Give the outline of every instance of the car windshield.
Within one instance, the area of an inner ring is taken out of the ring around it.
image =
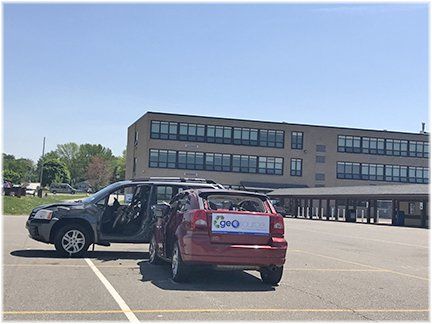
[[[119,186],[119,183],[114,183],[100,190],[94,194],[82,200],[82,202],[87,203],[91,203],[96,202],[103,198],[105,196],[110,192],[114,190]]]
[[[264,213],[269,212],[262,198],[256,196],[246,195],[235,195],[213,194],[207,196],[203,198],[205,208],[211,210],[224,210],[241,211],[260,212]]]

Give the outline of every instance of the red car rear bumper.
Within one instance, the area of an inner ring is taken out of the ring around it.
[[[247,245],[216,243],[211,243],[207,235],[196,235],[192,234],[183,236],[183,239],[180,245],[183,261],[190,263],[208,264],[217,265],[242,265],[255,266],[282,265],[285,263],[285,259],[287,248],[287,241],[283,238],[272,238],[271,245]]]

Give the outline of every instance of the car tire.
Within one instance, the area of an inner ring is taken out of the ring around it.
[[[172,277],[173,281],[178,282],[183,282],[187,280],[189,270],[187,265],[185,265],[181,257],[181,253],[179,247],[178,242],[175,242],[173,247],[171,263],[171,269]]]
[[[67,257],[80,257],[84,255],[91,243],[91,236],[83,226],[76,224],[72,224],[70,225],[66,225],[60,228],[57,233],[55,237],[54,244],[57,251],[60,255]]]
[[[267,284],[274,286],[276,285],[281,281],[283,273],[283,266],[269,266],[260,269],[260,273],[262,281]]]
[[[157,249],[157,245],[155,236],[153,235],[150,242],[149,249],[149,263],[155,265],[161,264],[162,263],[162,259],[158,256]]]

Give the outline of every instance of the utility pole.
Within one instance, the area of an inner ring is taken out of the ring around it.
[[[43,146],[41,162],[40,179],[40,189],[38,191],[38,195],[41,199],[42,195],[42,182],[43,172],[44,160],[43,162],[45,147],[45,142],[46,138],[44,136],[43,141]]]

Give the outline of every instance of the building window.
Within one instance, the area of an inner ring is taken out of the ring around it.
[[[342,179],[359,179],[357,175],[359,167],[361,171],[361,180],[394,182],[427,183],[429,182],[428,172],[428,168],[422,167],[414,167],[395,165],[389,165],[365,163],[341,162],[337,162],[337,178]]]
[[[257,157],[255,156],[239,155],[233,155],[232,158],[232,172],[253,173],[257,173]]]
[[[291,133],[291,148],[294,149],[303,149],[303,132],[300,132],[294,131],[292,132]]]
[[[151,149],[150,152],[149,166],[151,167],[164,168],[175,168],[176,166],[176,151]]]
[[[259,173],[275,175],[283,175],[283,158],[275,157],[265,157],[242,155],[235,155],[216,153],[193,152],[179,151],[171,151],[154,149],[150,149],[150,153],[149,166],[156,168],[172,168],[198,170],[233,172],[254,173]]]
[[[325,156],[316,156],[316,163],[325,163]]]
[[[191,152],[179,151],[178,154],[178,160],[177,167],[180,169],[199,170],[203,170],[204,168],[204,153],[196,152]]]
[[[269,157],[258,157],[258,173],[266,174],[281,175],[282,175],[283,163],[283,159],[281,158]]]
[[[232,142],[231,137],[232,132],[232,128],[230,127],[218,126],[212,126],[208,125],[207,128],[207,142],[212,143],[231,144]]]
[[[366,180],[379,181],[383,181],[384,179],[384,165],[380,164],[370,164],[364,163],[366,164],[362,164],[362,170],[361,179]]]
[[[268,130],[259,130],[259,144],[260,146],[271,147],[275,147],[282,148],[284,145],[284,132],[282,131]]]
[[[337,162],[337,178],[344,179],[360,179],[360,163],[346,162]]]
[[[137,145],[138,143],[138,132],[139,131],[135,130],[134,135],[134,145]]]
[[[151,121],[151,127],[150,134],[151,138],[158,139],[202,142],[226,144],[233,144],[253,146],[260,146],[282,148],[284,147],[284,131],[247,128],[223,126],[207,125],[187,123],[182,123],[162,121]]]
[[[205,127],[204,125],[194,124],[184,123],[180,123],[179,126],[179,134],[178,139],[183,141],[187,141],[204,142],[205,140]]]
[[[325,181],[325,174],[323,173],[316,173],[315,176],[315,180],[318,181]]]
[[[293,176],[302,176],[302,159],[291,158],[291,164],[290,175]]]
[[[151,130],[150,137],[154,139],[165,139],[176,140],[177,138],[177,127],[178,123],[174,122],[170,122],[152,121],[151,124]]]
[[[135,156],[133,159],[133,168],[132,172],[133,170],[133,175],[135,175],[136,171],[137,162],[137,158]]]
[[[234,126],[233,133],[233,143],[235,144],[246,145],[250,145],[254,146],[258,145],[258,129],[243,128],[235,127]]]
[[[316,152],[326,152],[326,145],[322,145],[318,144],[317,146],[316,144]]]
[[[211,171],[231,171],[231,157],[229,154],[211,153],[206,153],[205,156],[205,169]]]
[[[411,141],[399,139],[386,139],[382,138],[360,137],[340,135],[338,137],[338,151],[343,152],[372,154],[394,156],[401,156],[420,157],[427,158],[428,154],[429,146],[428,142],[418,141]],[[360,150],[358,146],[359,138],[361,138],[360,145],[361,143]]]
[[[338,138],[338,152],[356,153],[360,153],[361,151],[361,137],[355,136],[351,136],[339,135]]]

